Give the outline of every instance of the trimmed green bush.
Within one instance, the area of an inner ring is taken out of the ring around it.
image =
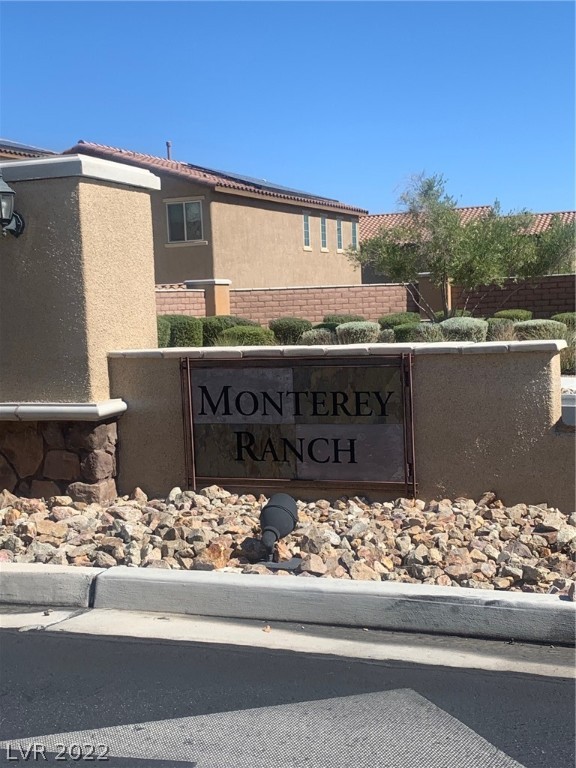
[[[335,332],[325,328],[316,327],[306,331],[302,335],[299,341],[299,344],[311,346],[320,345],[335,345],[339,343]]]
[[[439,342],[444,341],[444,335],[442,329],[438,323],[420,323],[415,328],[416,340],[420,342]]]
[[[567,325],[553,320],[539,319],[515,323],[515,332],[517,340],[536,340],[559,339],[565,339],[567,335]]]
[[[250,326],[234,326],[223,331],[217,338],[214,346],[272,346],[277,343],[273,331],[266,327],[248,325]]]
[[[498,318],[487,318],[488,328],[486,338],[487,341],[510,341],[515,340],[514,323],[513,321],[507,318]]]
[[[360,321],[356,322],[350,322],[341,324],[337,327],[336,332],[339,344],[349,344],[376,343],[381,330],[378,323],[365,321]]]
[[[203,327],[204,341],[204,346],[214,346],[219,335],[224,331],[230,328],[240,326],[261,327],[254,321],[230,315],[220,315],[201,318],[201,322]]]
[[[493,317],[498,318],[504,318],[512,320],[515,322],[520,322],[527,321],[531,320],[533,314],[531,311],[523,309],[509,309],[503,310],[494,313]]]
[[[395,343],[395,337],[393,328],[385,328],[380,331],[377,341],[379,343]]]
[[[397,326],[393,329],[396,342],[409,343],[439,342],[444,340],[442,329],[437,323],[421,323],[415,324],[409,323],[399,326]]]
[[[417,341],[415,328],[418,326],[414,323],[408,323],[396,326],[393,329],[395,342],[400,343],[409,343]]]
[[[568,330],[568,333],[566,339],[568,346],[560,352],[560,357],[561,373],[564,375],[576,375],[576,332]]]
[[[480,319],[469,317],[454,317],[443,321],[439,324],[444,335],[444,339],[448,341],[463,341],[482,342],[486,340],[488,325],[486,321]]]
[[[170,322],[166,316],[158,315],[157,318],[157,328],[158,348],[164,348],[168,347],[170,338]]]
[[[339,323],[335,322],[324,322],[322,323],[314,324],[313,329],[325,329],[331,331],[335,333],[337,327],[338,327]]]
[[[293,345],[297,344],[302,334],[306,331],[312,329],[312,324],[309,320],[293,317],[284,317],[282,318],[274,319],[269,322],[269,327],[273,332],[279,343],[283,345]]]
[[[338,325],[351,322],[362,322],[366,319],[362,316],[357,315],[335,314],[324,316],[323,321],[325,323],[335,323]]]
[[[560,322],[566,325],[569,331],[576,331],[576,312],[565,312],[552,316],[550,319],[554,321]]]
[[[203,346],[203,330],[201,321],[197,318],[183,315],[168,315],[164,316],[169,323],[170,333],[168,347],[199,347]]]
[[[378,321],[382,329],[389,329],[399,325],[410,324],[415,324],[420,322],[420,317],[419,313],[411,312],[402,312],[400,313],[394,313],[380,317]]]
[[[451,316],[452,317],[472,317],[472,312],[468,310],[455,310]],[[442,310],[434,313],[435,322],[440,323],[445,319],[444,312]],[[446,318],[447,319],[451,318]]]

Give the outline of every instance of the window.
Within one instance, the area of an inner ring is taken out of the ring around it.
[[[341,219],[337,219],[337,250],[339,251],[343,250],[343,246],[342,225],[342,221]]]
[[[321,216],[320,225],[321,223],[321,248],[327,251],[327,225],[325,216]]]
[[[308,213],[303,213],[303,243],[305,248],[310,248],[310,218]]]
[[[181,202],[167,203],[168,242],[182,242],[199,241],[203,240],[202,212],[202,206],[201,201],[183,201]]]
[[[357,222],[352,222],[352,248],[356,250],[358,246],[357,227]]]

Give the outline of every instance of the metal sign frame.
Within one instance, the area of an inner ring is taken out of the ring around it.
[[[202,360],[184,357],[180,359],[182,409],[184,434],[186,477],[187,487],[192,490],[212,484],[224,486],[295,491],[315,485],[318,489],[350,491],[362,491],[375,490],[404,493],[406,497],[416,498],[417,493],[413,411],[412,382],[413,355],[408,353],[375,357],[348,357],[344,359],[309,356],[302,358],[268,357],[257,359],[240,359]],[[401,372],[404,439],[404,482],[319,480],[296,480],[292,479],[201,476],[196,474],[192,385],[194,370],[202,368],[287,368],[319,366],[324,367],[331,364],[340,367],[398,367]]]

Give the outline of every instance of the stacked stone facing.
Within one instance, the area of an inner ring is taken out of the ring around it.
[[[47,498],[65,493],[80,501],[100,504],[109,502],[116,498],[116,457],[117,427],[114,419],[99,423],[89,422],[0,422],[0,488],[25,497]]]

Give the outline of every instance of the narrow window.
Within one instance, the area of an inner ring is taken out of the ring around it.
[[[326,217],[322,215],[321,220],[321,249],[327,249],[327,230]]]
[[[310,247],[310,222],[308,213],[303,213],[303,241],[306,248]]]
[[[358,245],[357,230],[357,222],[352,222],[352,247],[355,251],[356,250]]]
[[[203,239],[202,215],[201,201],[183,201],[185,202],[167,203],[168,238],[168,242],[179,242],[198,241]]]
[[[337,219],[337,250],[341,251],[343,248],[342,225],[342,221],[341,219]]]

